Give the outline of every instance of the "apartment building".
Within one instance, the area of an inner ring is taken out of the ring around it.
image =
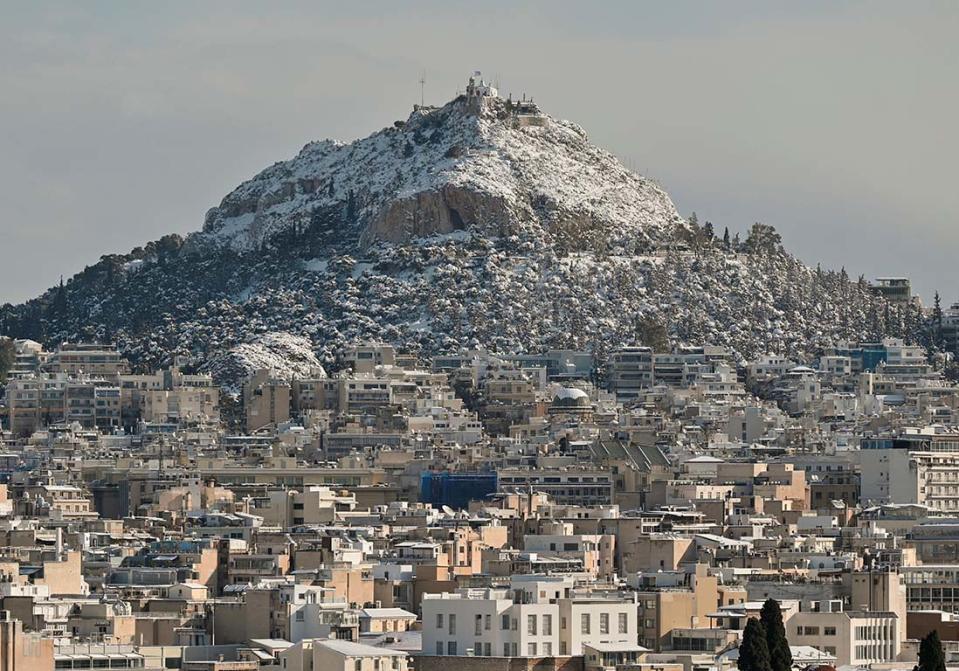
[[[854,665],[861,666],[894,662],[899,657],[905,624],[896,613],[879,611],[843,610],[835,603],[835,610],[802,611],[793,615],[786,625],[786,631],[790,644],[794,646],[811,646],[836,657],[838,666]]]
[[[358,344],[346,348],[341,355],[341,361],[348,367],[352,369],[355,374],[370,373],[378,366],[391,366],[396,364],[396,351],[392,346],[384,344]]]
[[[243,403],[247,431],[252,432],[268,425],[275,425],[290,419],[291,401],[291,387],[288,381],[276,377],[268,370],[259,370],[243,386]]]
[[[636,643],[636,605],[631,599],[611,598],[607,599],[571,596],[572,579],[540,576],[518,577],[513,579],[510,589],[459,590],[452,593],[426,595],[422,601],[423,623],[423,655],[456,655],[523,657],[582,656],[584,645],[608,643]]]
[[[648,347],[629,347],[615,352],[610,355],[608,363],[608,389],[620,399],[625,400],[637,398],[643,390],[653,386],[654,380],[654,354],[652,349]]]
[[[590,469],[541,469],[536,470],[522,469],[501,469],[497,471],[497,483],[501,492],[511,492],[532,490],[547,494],[559,505],[593,506],[611,505],[614,501],[614,480],[610,471]]]
[[[919,504],[944,513],[959,514],[959,433],[953,432],[941,433],[924,432],[886,439],[863,439],[859,456],[862,476],[861,496],[863,500],[876,503]]]
[[[76,376],[82,374],[93,377],[100,377],[116,381],[121,374],[129,373],[130,366],[128,361],[114,348],[93,343],[63,343],[49,357],[44,367],[47,371],[54,373],[62,373],[72,376]]]
[[[899,568],[906,591],[907,606],[909,611],[942,611],[959,615],[959,564],[923,564],[918,566],[903,566]]]
[[[107,380],[84,377],[71,377],[66,373],[45,374],[13,380],[7,386],[10,428],[16,435],[25,435],[55,423],[77,423],[84,428],[96,428],[107,431],[121,425],[121,400],[119,387]]]

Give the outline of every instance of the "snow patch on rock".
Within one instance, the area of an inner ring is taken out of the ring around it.
[[[242,343],[231,348],[224,353],[209,360],[203,368],[206,372],[210,372],[216,381],[229,391],[238,392],[244,379],[260,370],[270,370],[274,376],[289,380],[306,378],[326,377],[325,370],[313,351],[311,340],[285,332],[270,332],[260,336],[254,341]]]

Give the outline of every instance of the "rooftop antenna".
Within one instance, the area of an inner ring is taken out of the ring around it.
[[[425,105],[425,85],[426,81],[425,70],[421,72],[421,76],[419,80],[421,87],[421,107]]]

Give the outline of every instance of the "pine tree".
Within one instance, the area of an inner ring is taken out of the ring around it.
[[[941,305],[941,298],[939,293],[937,290],[934,295],[934,304],[932,314],[932,320],[934,329],[932,341],[936,349],[942,349],[942,335],[943,313]]]
[[[945,671],[946,667],[945,662],[945,658],[941,641],[937,630],[933,630],[921,640],[919,650],[919,658],[918,667],[919,671]]]
[[[723,240],[723,245],[726,250],[730,250],[731,245],[731,241],[728,227],[725,227],[724,231]]]
[[[66,292],[63,277],[61,274],[59,285],[54,296],[53,307],[53,313],[57,316],[62,316],[66,313],[67,307],[67,303]]]
[[[739,671],[773,671],[764,627],[760,621],[751,617],[747,622],[739,648],[738,667]]]
[[[782,613],[778,601],[770,598],[766,600],[761,610],[760,619],[765,631],[767,644],[769,652],[772,671],[790,671],[792,664],[792,658],[783,621]]]
[[[15,347],[12,339],[3,337],[0,337],[0,383],[4,382],[7,376],[8,372],[12,367],[15,360]]]

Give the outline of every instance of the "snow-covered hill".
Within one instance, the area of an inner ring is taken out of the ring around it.
[[[838,339],[913,334],[920,318],[913,310],[891,307],[842,273],[811,271],[767,239],[727,244],[679,216],[667,195],[651,182],[626,170],[608,153],[591,145],[578,125],[546,116],[529,103],[506,101],[475,88],[442,107],[415,110],[409,119],[350,144],[327,141],[308,144],[294,159],[278,163],[237,188],[208,213],[202,230],[184,240],[171,235],[125,255],[109,256],[31,302],[0,308],[0,333],[54,342],[69,338],[113,340],[137,363],[150,367],[184,354],[231,387],[253,367],[266,364],[292,376],[319,363],[330,364],[340,346],[357,339],[385,340],[427,354],[480,346],[502,351],[539,351],[549,348],[592,348],[600,358],[612,347],[640,342],[665,329],[672,342],[725,344],[744,357],[772,351],[803,357]]]
[[[379,241],[405,242],[418,237],[469,229],[487,235],[538,234],[554,241],[570,236],[577,242],[582,235],[630,246],[662,241],[682,222],[667,194],[649,181],[625,169],[612,155],[590,144],[583,129],[571,122],[555,120],[528,103],[514,103],[491,95],[460,96],[441,108],[417,108],[405,122],[399,122],[366,138],[345,144],[329,140],[307,144],[295,158],[273,165],[232,192],[207,215],[203,233],[190,242],[227,245],[241,252],[259,248],[266,240],[295,230],[317,236],[334,232],[341,239],[357,237],[365,245]]]

